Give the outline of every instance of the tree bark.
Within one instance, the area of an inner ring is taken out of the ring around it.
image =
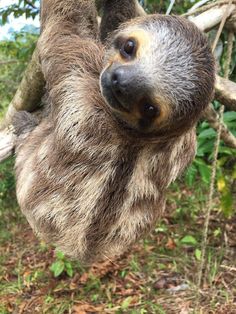
[[[19,110],[25,110],[31,112],[40,106],[41,100],[43,93],[45,83],[41,69],[38,56],[37,49],[33,52],[32,58],[27,67],[22,80],[19,86],[15,95],[10,103],[4,120],[0,128],[0,130],[4,129],[11,124],[12,118],[15,112]]]
[[[234,11],[231,16],[226,23],[225,27],[226,27],[227,30],[232,31],[235,33],[236,33],[236,12]]]
[[[15,144],[15,138],[14,134],[10,131],[6,129],[2,131],[0,131],[0,162],[4,161],[6,159],[12,155],[13,153],[14,148]]]
[[[215,96],[216,100],[217,100],[226,106],[229,110],[234,111],[236,111],[236,83],[218,76],[217,76],[216,80],[215,89]]]
[[[223,6],[213,8],[200,14],[199,15],[194,17],[190,16],[189,19],[191,21],[201,30],[204,32],[208,32],[209,31],[213,28],[220,23],[228,6],[229,5],[221,5]],[[229,9],[228,16],[229,18],[236,9],[236,5],[232,4]]]

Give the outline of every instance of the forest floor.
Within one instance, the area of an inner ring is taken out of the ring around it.
[[[201,240],[204,222],[202,211],[206,198],[203,192],[199,191],[192,192],[175,184],[169,193],[166,213],[152,234],[129,249],[129,253],[125,254],[117,260],[96,264],[89,268],[84,268],[77,262],[71,262],[37,239],[33,234],[25,219],[21,215],[12,195],[12,200],[8,201],[8,207],[0,208],[0,314],[12,313],[19,314],[30,314],[39,313],[54,314],[71,313],[75,314],[118,313],[141,313],[180,314],[197,313],[236,314],[236,217],[226,221],[217,211],[217,198],[215,202],[216,208],[213,212],[210,220],[209,241],[207,249],[207,264],[204,270],[202,290],[197,289],[197,277],[201,252]],[[63,271],[59,277],[54,276],[63,269],[68,271]],[[0,202],[0,206],[4,206],[4,202]]]

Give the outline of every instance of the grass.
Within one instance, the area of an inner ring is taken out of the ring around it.
[[[25,219],[21,214],[15,200],[12,174],[12,162],[8,161],[0,171],[2,178],[0,189],[1,196],[0,207],[0,314],[13,313],[25,314],[30,313],[60,314],[113,313],[147,314],[154,313],[160,314],[195,313],[236,313],[236,292],[235,241],[236,229],[235,218],[225,221],[216,211],[212,213],[207,252],[208,262],[204,272],[203,284],[200,293],[200,305],[196,309],[196,303],[198,291],[196,286],[203,221],[202,209],[206,200],[206,191],[199,189],[192,192],[179,183],[172,186],[168,196],[167,210],[164,217],[149,236],[133,246],[129,251],[117,260],[94,264],[91,268],[82,267],[77,261],[68,261],[65,257],[56,255],[52,247],[48,247],[34,236]],[[63,271],[56,279],[50,269],[53,263],[61,259],[69,264],[73,271],[72,278]],[[215,203],[217,209],[218,199]]]

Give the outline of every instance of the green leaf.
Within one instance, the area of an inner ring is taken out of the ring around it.
[[[225,123],[232,133],[235,134],[236,128],[236,121],[235,120]]]
[[[132,300],[132,297],[129,297],[127,298],[122,302],[121,307],[123,310],[127,309],[129,306]]]
[[[225,123],[230,122],[236,120],[236,112],[232,111],[231,111],[224,113],[224,121]]]
[[[197,243],[196,239],[192,236],[190,235],[186,235],[185,237],[180,240],[181,244],[192,245],[196,245]]]
[[[205,139],[203,140],[199,140],[199,143],[197,151],[197,156],[199,157],[203,157],[207,154],[212,153],[214,148],[214,140],[208,140],[210,139],[206,140]]]
[[[226,217],[230,217],[233,213],[233,197],[230,191],[231,190],[224,190],[226,191],[222,194],[220,202],[221,202],[221,207],[222,211],[225,216]]]
[[[201,251],[202,250],[196,249],[195,252],[195,256],[198,261],[202,260],[201,259],[201,254],[202,256]]]
[[[65,262],[65,270],[67,274],[69,277],[73,277],[73,270],[72,266],[70,262]]]
[[[197,170],[196,166],[193,163],[187,170],[185,176],[186,184],[191,187],[193,184],[196,178]]]
[[[61,251],[56,251],[56,255],[57,259],[62,260],[65,258],[64,252],[63,254]]]
[[[65,268],[65,265],[63,261],[58,261],[54,262],[51,266],[50,269],[53,273],[55,278],[56,277],[57,277],[61,275]]]
[[[220,228],[216,228],[218,229],[214,230],[213,235],[214,233],[214,237],[217,237],[221,235],[222,233],[221,229]]]
[[[8,16],[7,12],[3,12],[2,14],[1,23],[2,25],[6,24],[8,20]]]
[[[211,129],[213,128],[208,128],[210,129],[207,129],[201,132],[198,136],[199,139],[210,139],[214,138],[216,134],[215,130]]]
[[[200,123],[197,129],[198,131],[198,135],[201,131],[202,130],[209,128],[209,123],[205,121],[201,122],[203,123]]]
[[[198,158],[198,159],[195,160],[195,162],[198,166],[199,171],[201,175],[201,177],[204,182],[204,183],[208,184],[210,183],[211,173],[211,168],[202,160]]]
[[[234,151],[233,149],[228,147],[222,146],[220,146],[219,149],[219,153],[222,154],[228,155],[231,156],[233,155]]]

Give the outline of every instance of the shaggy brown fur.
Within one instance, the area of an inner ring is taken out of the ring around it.
[[[108,0],[104,0],[103,2],[102,0],[102,8],[103,14],[100,27],[100,36],[102,41],[105,42],[109,34],[113,32],[115,30],[124,22],[132,18],[138,17],[139,16],[143,16],[145,13],[141,7],[138,2],[138,0],[133,1],[127,0],[118,0],[112,1]]]
[[[120,28],[107,45],[106,49],[95,39],[97,35],[91,32],[91,17],[95,16],[94,1],[62,0],[49,0],[44,2],[47,8],[43,31],[38,43],[43,72],[47,83],[51,113],[26,137],[19,137],[16,164],[17,188],[17,197],[22,210],[35,232],[46,241],[52,242],[65,253],[86,263],[120,254],[145,233],[153,227],[165,208],[165,193],[167,188],[194,158],[196,142],[194,126],[199,116],[212,97],[214,82],[214,62],[205,38],[191,23],[176,17],[164,17],[157,15],[135,19]],[[130,89],[125,89],[123,105],[111,99],[108,87],[110,72],[121,67],[134,67],[137,75],[132,77],[133,86],[129,80]],[[135,56],[130,60],[121,58],[119,44],[131,37],[139,44]],[[142,111],[147,99],[152,101],[156,114],[150,118]]]

